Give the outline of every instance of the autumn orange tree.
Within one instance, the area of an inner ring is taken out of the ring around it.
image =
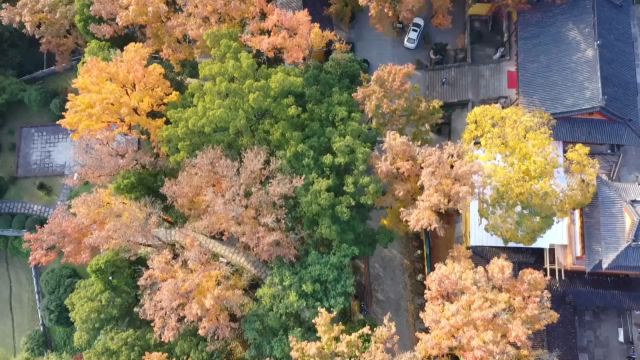
[[[461,247],[455,247],[444,264],[437,264],[435,270],[427,276],[425,297],[426,303],[424,311],[420,315],[430,332],[417,334],[419,341],[416,347],[416,352],[419,358],[446,358],[453,354],[460,358],[471,360],[498,359],[534,359],[530,337],[533,333],[556,321],[559,315],[551,310],[550,295],[546,288],[548,281],[541,272],[530,269],[524,269],[514,276],[512,263],[503,258],[495,258],[485,267],[475,267],[471,259],[471,252]]]
[[[91,14],[102,21],[90,25],[91,32],[101,39],[107,39],[125,33],[135,33],[149,47],[177,66],[181,61],[191,59],[206,52],[206,45],[203,39],[205,32],[222,27],[238,27],[257,12],[257,4],[255,0],[243,0],[229,1],[223,0],[203,1],[181,0],[176,1],[156,0],[93,0],[90,10]]]
[[[388,132],[385,137],[381,152],[373,153],[373,164],[376,172],[388,188],[385,195],[379,199],[378,205],[387,208],[387,217],[382,221],[387,227],[401,231],[408,229],[412,231],[432,230],[443,231],[442,216],[452,210],[462,211],[468,204],[475,192],[474,177],[479,173],[479,166],[467,156],[465,147],[460,144],[447,143],[437,147],[428,147],[413,143],[410,139],[395,132]]]
[[[392,29],[395,23],[399,21],[408,24],[420,13],[426,8],[426,0],[359,0],[360,5],[368,7],[371,24],[375,27],[377,31],[388,31]]]
[[[248,25],[246,34],[241,37],[246,44],[270,57],[279,57],[289,64],[302,63],[313,50],[319,51],[324,49],[328,41],[335,40],[336,36],[333,32],[321,30],[318,24],[313,24],[307,10],[299,11],[291,11],[260,1],[259,13],[252,18]]]
[[[353,17],[358,10],[360,10],[360,5],[358,0],[329,0],[330,6],[326,9],[326,13],[331,16],[332,16],[335,22],[341,24],[346,30],[351,22]]]
[[[155,156],[151,150],[146,148],[137,137],[113,134],[106,130],[93,136],[84,136],[74,143],[74,159],[75,171],[74,182],[79,183],[87,181],[95,185],[105,185],[110,183],[120,172],[128,170],[152,168],[158,163]]]
[[[274,159],[270,159],[265,149],[256,148],[248,150],[243,154],[241,162],[234,161],[226,157],[220,148],[210,148],[202,151],[194,158],[186,161],[176,180],[168,180],[162,190],[173,204],[189,218],[188,226],[201,233],[213,236],[221,235],[225,239],[234,238],[263,260],[272,260],[278,257],[292,260],[296,253],[297,240],[298,235],[292,231],[287,231],[285,200],[293,196],[296,188],[302,184],[302,178],[290,177],[278,173],[279,162]]]
[[[74,0],[20,0],[15,2],[7,3],[3,2],[0,18],[4,25],[11,25],[22,30],[27,34],[35,37],[40,41],[41,51],[54,53],[56,57],[56,63],[59,68],[70,65],[72,51],[83,45],[83,40],[76,28],[73,21],[75,14],[75,5]]]
[[[442,116],[441,106],[442,102],[438,100],[428,100],[422,96],[420,87],[410,81],[415,74],[415,68],[412,64],[402,65],[385,64],[375,71],[370,80],[359,88],[353,96],[359,102],[365,113],[371,120],[374,126],[387,131],[397,131],[405,135],[411,135],[414,140],[423,141],[432,133],[430,127],[440,121]]]
[[[275,5],[264,0],[252,0],[230,1],[223,0],[203,1],[181,0],[177,1],[155,0],[151,1],[133,0],[94,0],[90,8],[91,14],[101,20],[90,26],[91,32],[101,39],[108,39],[125,33],[134,34],[148,47],[176,65],[207,53],[208,49],[204,40],[205,33],[212,30],[227,28],[241,28],[246,24],[247,31],[243,37],[245,43],[269,57],[279,57],[289,63],[302,63],[313,49],[324,49],[328,41],[336,38],[333,32],[320,30],[317,24],[313,25],[307,10],[293,12],[279,8]]]
[[[87,264],[95,255],[108,250],[118,250],[125,249],[130,253],[137,253],[164,247],[163,243],[153,236],[152,230],[160,224],[160,213],[156,205],[147,201],[132,201],[114,194],[109,188],[99,188],[92,192],[83,194],[72,201],[69,208],[62,206],[57,207],[45,226],[38,229],[36,233],[26,233],[24,239],[27,246],[31,249],[30,262],[34,265],[47,265],[54,261],[63,254],[63,261],[78,264]]]
[[[149,268],[138,281],[142,292],[141,306],[139,312],[141,317],[152,322],[154,331],[164,342],[174,341],[187,327],[196,326],[200,335],[211,340],[227,339],[238,335],[239,319],[248,311],[251,300],[245,293],[248,279],[225,263],[211,260],[213,255],[191,241],[177,259],[172,252],[166,250],[152,257],[148,262]]]
[[[294,337],[290,337],[291,357],[296,360],[327,359],[391,359],[404,360],[460,358],[474,360],[497,359],[539,359],[542,352],[532,349],[531,338],[532,334],[557,321],[559,315],[551,309],[550,295],[546,288],[549,282],[540,271],[525,269],[514,275],[512,262],[503,257],[494,258],[487,266],[476,267],[471,260],[471,253],[460,245],[453,249],[444,263],[437,264],[435,270],[428,275],[426,282],[425,307],[420,316],[429,331],[416,333],[419,341],[413,350],[402,354],[396,353],[397,337],[394,324],[387,315],[382,326],[372,329],[367,327],[347,335],[342,325],[334,321],[335,315],[321,309],[314,321],[319,340],[303,341]]]
[[[313,320],[319,340],[315,341],[302,341],[294,337],[290,337],[291,356],[294,360],[347,359],[374,360],[393,360],[397,351],[398,338],[395,325],[390,319],[389,314],[385,317],[382,325],[373,329],[368,325],[361,329],[352,333],[346,333],[344,325],[334,323],[336,315],[320,308],[317,317]]]
[[[553,120],[550,115],[541,111],[529,111],[516,106],[503,109],[498,106],[489,105],[474,108],[468,117],[462,141],[472,150],[471,155],[483,165],[482,190],[479,194],[480,216],[488,221],[484,229],[506,241],[532,244],[552,226],[556,218],[568,216],[570,211],[588,205],[595,191],[595,182],[599,167],[597,161],[589,157],[589,148],[580,144],[568,147],[564,152],[561,145],[553,142],[552,133]]]
[[[79,69],[78,76],[72,83],[78,94],[70,94],[64,118],[58,123],[73,132],[72,136],[76,139],[86,136],[92,136],[105,130],[117,133],[143,137],[147,135],[154,144],[157,140],[158,132],[164,125],[165,119],[162,115],[168,103],[177,100],[178,96],[164,76],[164,69],[158,64],[147,65],[151,51],[141,44],[134,43],[126,46],[122,54],[114,57],[112,61],[107,62],[97,58],[91,58]]]

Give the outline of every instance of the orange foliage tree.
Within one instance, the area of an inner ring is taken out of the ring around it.
[[[345,333],[345,327],[341,324],[334,324],[335,314],[330,313],[323,309],[319,309],[319,313],[313,321],[316,329],[319,340],[315,341],[302,341],[290,336],[291,356],[294,360],[339,359],[382,360],[389,360],[396,359],[395,354],[397,350],[398,338],[395,325],[387,314],[382,325],[372,329],[368,326],[349,334]]]
[[[255,12],[255,0],[212,0],[206,1],[180,0],[171,2],[164,0],[92,0],[91,13],[104,21],[98,24],[91,24],[91,31],[99,37],[105,39],[126,32],[133,32],[138,34],[139,38],[144,39],[146,46],[160,53],[162,57],[177,65],[182,60],[192,59],[196,56],[206,52],[206,45],[204,39],[205,32],[224,26],[239,26]]]
[[[152,230],[159,225],[159,210],[151,203],[146,201],[136,202],[114,194],[110,189],[101,188],[82,195],[73,200],[69,208],[62,206],[57,207],[45,226],[38,229],[37,233],[28,233],[24,235],[25,244],[31,249],[30,260],[32,265],[46,265],[54,261],[58,256],[63,255],[63,261],[78,264],[87,264],[94,256],[103,251],[115,249],[138,253],[151,249],[161,248],[165,245],[152,235]]]
[[[83,44],[83,40],[76,28],[73,21],[75,14],[75,2],[71,0],[19,0],[13,5],[4,2],[0,11],[0,17],[4,25],[11,25],[22,30],[27,34],[35,37],[40,41],[41,51],[54,53],[56,57],[56,63],[59,68],[70,64],[72,51]]]
[[[143,360],[169,360],[169,357],[167,353],[157,352],[146,352],[143,358]]]
[[[372,121],[374,126],[387,130],[398,131],[404,134],[411,132],[412,137],[417,140],[422,140],[430,134],[430,126],[440,121],[442,114],[441,108],[442,102],[438,100],[428,100],[423,97],[419,86],[410,81],[415,73],[415,68],[412,64],[402,65],[385,64],[375,71],[369,82],[359,88],[353,96],[360,104],[366,114]]]
[[[302,178],[285,176],[277,172],[279,164],[275,159],[269,160],[267,153],[264,149],[255,148],[247,151],[243,154],[241,162],[234,161],[226,157],[219,148],[210,148],[201,152],[194,158],[186,161],[177,179],[167,181],[162,190],[173,204],[189,218],[188,226],[199,232],[212,236],[221,236],[225,239],[230,237],[235,238],[262,260],[271,260],[279,256],[291,260],[296,254],[296,234],[287,230],[285,200],[293,195],[297,187],[303,183]]]
[[[280,57],[286,62],[291,64],[302,63],[312,50],[312,46],[318,49],[324,48],[327,42],[336,36],[329,32],[321,31],[317,25],[313,26],[310,15],[306,10],[300,11],[291,11],[279,8],[273,4],[260,3],[258,14],[254,15],[247,28],[247,33],[241,38],[246,44],[270,57]],[[315,39],[315,44],[312,44],[312,33]]]
[[[413,19],[415,17],[423,11],[426,5],[426,0],[359,0],[360,6],[367,6],[369,9],[370,22],[375,27],[377,31],[387,31],[391,30],[396,22],[400,21],[405,24],[409,24]]]
[[[108,63],[96,57],[91,58],[79,70],[78,76],[72,83],[79,94],[70,94],[64,119],[60,120],[59,124],[73,132],[72,136],[76,139],[86,135],[94,135],[105,130],[142,137],[148,132],[151,141],[155,143],[159,130],[164,126],[165,118],[161,116],[169,102],[177,100],[178,96],[164,76],[164,69],[158,64],[146,65],[151,51],[141,44],[130,44],[125,48],[123,53]]]
[[[462,211],[468,204],[475,192],[474,176],[480,171],[480,166],[469,159],[463,145],[450,143],[435,147],[421,146],[395,132],[387,132],[381,152],[373,154],[373,162],[376,172],[386,185],[388,192],[378,201],[378,205],[387,208],[387,217],[382,221],[386,226],[395,230],[404,231],[406,225],[412,231],[432,230],[443,231],[442,214],[452,210]]]
[[[427,278],[427,289],[425,293],[426,305],[420,316],[430,331],[426,333],[418,333],[419,342],[416,347],[416,352],[419,358],[446,358],[452,354],[467,360],[502,359],[533,359],[533,352],[530,340],[531,334],[556,321],[559,315],[550,309],[550,295],[546,288],[548,281],[541,272],[530,269],[523,270],[514,278],[512,263],[503,258],[495,258],[485,267],[475,267],[472,261],[470,252],[462,247],[456,247],[444,264],[437,264],[435,270]]]
[[[95,185],[105,185],[111,182],[116,175],[125,170],[137,169],[153,167],[157,162],[153,153],[148,149],[142,147],[138,138],[130,136],[118,135],[113,135],[107,131],[103,131],[94,137],[86,136],[80,138],[74,145],[74,150],[75,172],[74,183],[79,183],[87,181]]]
[[[196,325],[199,335],[212,339],[227,339],[235,336],[239,326],[238,320],[246,313],[251,302],[244,292],[247,283],[245,278],[237,272],[233,272],[229,266],[219,261],[212,261],[212,254],[208,252],[194,243],[188,243],[186,248],[177,259],[171,251],[164,251],[152,257],[148,263],[149,267],[139,281],[142,294],[140,316],[152,322],[154,330],[161,340],[168,342],[176,339],[186,327]]]

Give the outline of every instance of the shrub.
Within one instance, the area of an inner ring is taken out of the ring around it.
[[[39,86],[30,86],[22,95],[23,101],[27,107],[34,111],[44,109],[48,105],[51,100],[52,95],[43,88]]]
[[[8,252],[15,257],[20,258],[26,260],[28,259],[30,254],[30,250],[24,247],[24,242],[22,237],[8,237]]]
[[[49,103],[49,108],[52,113],[57,116],[61,116],[65,109],[66,103],[66,98],[61,96],[57,96]]]
[[[37,183],[37,190],[44,194],[44,195],[49,196],[52,194],[53,190],[53,188],[49,185],[41,181]]]
[[[21,341],[21,348],[24,353],[28,355],[33,357],[44,356],[46,348],[44,334],[38,329],[34,329],[26,334]]]
[[[17,144],[15,142],[11,142],[8,149],[11,152],[15,152],[17,148]]]
[[[74,290],[77,282],[80,280],[80,276],[74,268],[67,266],[47,269],[42,275],[41,280],[41,284],[44,295],[43,306],[45,320],[48,325],[69,326],[73,325],[69,316],[69,310],[65,304],[66,299]]]
[[[64,353],[77,353],[78,349],[73,345],[73,336],[76,330],[72,327],[53,326],[49,328],[52,348],[53,352]]]
[[[31,216],[26,220],[25,227],[26,230],[31,232],[35,232],[37,226],[42,226],[45,224],[46,220],[43,218],[36,216]]]
[[[21,214],[17,214],[19,215],[15,215],[13,219],[11,224],[11,228],[15,230],[21,230],[25,229],[26,222],[27,218],[27,215]]]
[[[9,229],[11,228],[12,220],[12,216],[8,214],[4,214],[0,215],[0,229]]]
[[[85,193],[86,193],[90,192],[93,188],[92,184],[88,182],[84,182],[83,184],[76,187],[71,190],[68,200],[72,200],[77,197]]]
[[[14,128],[9,128],[7,132],[8,135],[10,136],[14,136],[16,132]]]
[[[9,188],[9,184],[7,180],[4,177],[0,176],[0,197],[2,197],[5,195]]]

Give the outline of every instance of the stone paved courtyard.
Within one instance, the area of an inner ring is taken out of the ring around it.
[[[17,177],[50,176],[59,176],[64,175],[66,167],[71,164],[72,154],[72,142],[68,131],[57,125],[26,127],[21,128],[17,172]]]

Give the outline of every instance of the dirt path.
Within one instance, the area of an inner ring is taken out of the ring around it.
[[[408,270],[410,265],[409,260],[408,247],[404,244],[405,239],[399,239],[390,244],[387,248],[378,247],[369,261],[372,298],[371,313],[378,323],[382,323],[385,315],[389,313],[395,322],[399,339],[399,350],[406,351],[413,349],[416,341],[415,335],[415,325],[409,302],[412,298],[409,286],[409,280]]]

